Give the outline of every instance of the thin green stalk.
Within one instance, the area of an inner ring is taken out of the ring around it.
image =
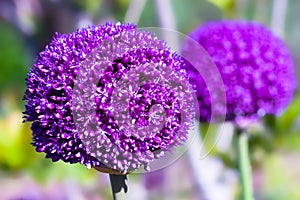
[[[125,175],[117,175],[111,174],[109,175],[111,184],[113,199],[114,200],[126,200],[126,194],[128,190],[127,183],[127,176]]]
[[[237,132],[237,142],[238,160],[240,176],[240,178],[242,189],[241,199],[244,200],[254,200],[253,192],[252,179],[252,172],[249,155],[248,136],[246,131],[244,130],[238,129]]]

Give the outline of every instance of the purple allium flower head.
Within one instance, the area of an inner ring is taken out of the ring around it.
[[[224,83],[226,96],[226,120],[235,120],[261,117],[266,114],[277,114],[281,113],[291,100],[296,86],[296,82],[294,74],[293,62],[290,54],[285,44],[269,30],[262,25],[255,22],[231,21],[222,21],[220,22],[210,22],[195,29],[190,35],[195,40],[207,51],[216,65],[220,73]],[[205,122],[214,121],[218,116],[211,116],[211,94],[209,94],[207,87],[201,76],[200,77],[190,64],[187,68],[193,83],[195,85],[200,111],[200,120]],[[184,48],[189,48],[188,43]]]
[[[193,112],[190,105],[191,97],[183,98],[184,94],[191,93],[185,72],[182,68],[184,64],[180,56],[171,52],[165,43],[150,33],[136,30],[135,25],[118,23],[114,25],[108,23],[102,26],[96,26],[80,29],[73,33],[67,34],[56,34],[52,41],[39,55],[27,78],[27,89],[25,94],[26,106],[24,117],[26,121],[32,121],[33,144],[38,152],[45,152],[47,157],[55,161],[61,160],[71,163],[80,163],[88,167],[101,166],[105,165],[112,169],[124,172],[132,171],[142,165],[147,166],[149,162],[184,142],[187,137],[187,130],[190,124]]]

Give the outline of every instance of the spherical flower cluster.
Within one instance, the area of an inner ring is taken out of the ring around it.
[[[184,64],[180,56],[171,52],[164,42],[148,32],[137,31],[135,25],[129,24],[114,24],[108,23],[102,26],[96,26],[80,29],[73,33],[67,34],[56,34],[52,41],[39,55],[27,78],[27,89],[25,94],[26,106],[24,117],[26,121],[32,121],[33,144],[38,152],[45,152],[47,157],[55,161],[61,160],[71,163],[80,163],[90,168],[105,165],[112,169],[124,172],[131,171],[143,165],[147,166],[152,160],[161,156],[165,151],[169,151],[186,140],[188,127],[190,122],[186,116],[191,116],[192,111],[188,98],[185,102],[182,97],[183,93],[179,91],[178,87],[183,85],[185,92],[189,92],[189,85],[184,83],[187,77],[182,68]],[[145,129],[157,117],[165,120],[157,131],[154,126],[150,135]],[[159,77],[168,79],[169,85],[154,80]]]
[[[233,21],[222,21],[220,22],[210,22],[195,29],[190,35],[195,40],[207,51],[216,65],[220,73],[224,83],[226,98],[226,120],[234,120],[250,118],[255,119],[263,116],[266,114],[277,114],[281,113],[291,100],[296,86],[296,82],[294,74],[293,63],[291,56],[286,46],[278,37],[274,36],[272,32],[263,26],[255,22]],[[211,96],[214,91],[208,91],[207,87],[201,76],[189,64],[188,69],[193,83],[195,85],[197,96],[199,103],[201,121],[207,122],[212,121],[218,117],[212,116],[211,111]]]

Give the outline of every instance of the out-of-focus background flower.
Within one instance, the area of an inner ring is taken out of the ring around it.
[[[116,21],[133,20],[141,27],[159,27],[165,24],[164,14],[169,14],[169,9],[173,10],[174,17],[172,23],[178,31],[187,34],[199,24],[212,20],[229,19],[243,19],[259,21],[271,29],[286,42],[294,58],[297,77],[300,77],[300,44],[299,40],[300,30],[300,22],[299,17],[300,1],[296,0],[184,0],[85,0],[0,0],[0,200],[13,199],[37,200],[42,199],[64,200],[105,199],[111,199],[108,176],[92,170],[87,170],[84,166],[66,164],[60,161],[56,163],[44,158],[44,154],[35,152],[30,144],[31,140],[30,124],[22,124],[22,113],[24,106],[22,99],[25,88],[25,76],[37,55],[51,39],[54,32],[67,33],[90,24],[102,24],[106,21]],[[236,156],[231,146],[235,138],[230,134],[231,124],[225,124],[228,134],[223,134],[221,139],[211,152],[207,158],[195,163],[191,162],[192,152],[186,154],[168,168],[145,175],[130,175],[130,190],[128,199],[224,199],[235,199],[239,187],[236,169],[237,165]],[[251,130],[251,145],[254,185],[256,199],[276,200],[288,199],[286,200],[300,199],[300,93],[296,92],[294,100],[286,111],[278,118],[267,116]],[[214,126],[217,135],[218,126]],[[165,7],[159,2],[164,1]],[[205,124],[201,128],[205,130]]]

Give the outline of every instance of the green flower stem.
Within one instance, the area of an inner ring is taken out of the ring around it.
[[[246,131],[238,128],[237,133],[237,146],[239,167],[241,186],[242,184],[242,190],[241,199],[244,200],[254,200],[253,192],[251,167],[249,155],[248,136],[248,135]]]
[[[113,197],[113,200],[126,200],[126,194],[128,190],[127,183],[127,176],[125,175],[117,175],[111,174],[109,175],[110,179],[111,185]]]

